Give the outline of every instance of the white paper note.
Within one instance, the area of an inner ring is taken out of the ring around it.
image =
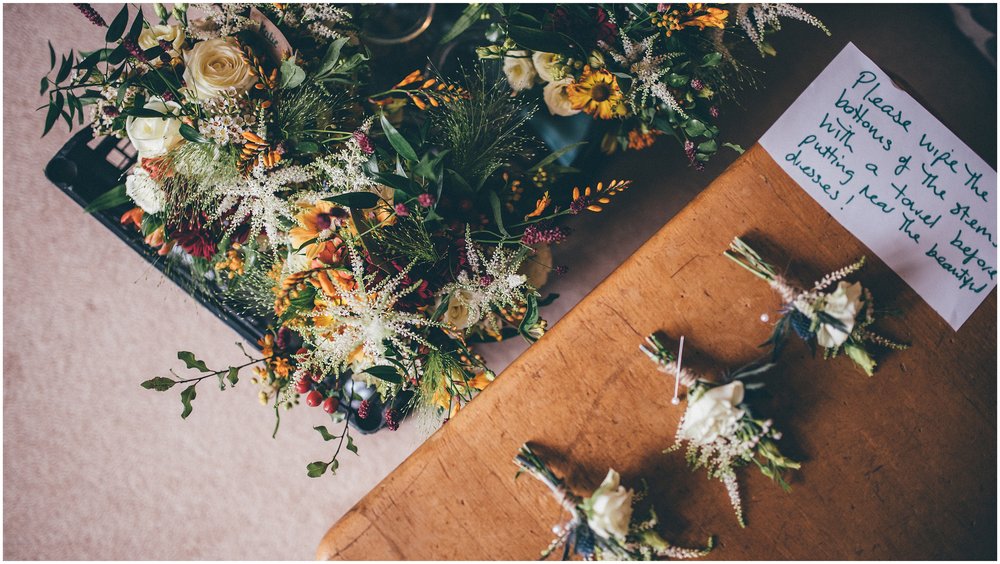
[[[852,44],[848,44],[759,141],[765,150],[812,197],[904,279],[907,283],[957,331],[997,284],[997,173],[908,94],[894,85],[888,75]],[[995,128],[995,123],[983,123],[983,127]]]

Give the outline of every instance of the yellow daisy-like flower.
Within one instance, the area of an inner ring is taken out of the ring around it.
[[[347,212],[335,204],[327,201],[320,200],[313,205],[304,204],[301,206],[303,211],[294,216],[300,225],[289,230],[289,237],[294,248],[298,249],[310,241],[314,241],[305,248],[306,254],[311,260],[323,249],[323,245],[319,244],[317,240],[330,238],[335,231],[348,217]]]
[[[624,103],[624,98],[615,75],[604,69],[594,71],[589,66],[585,66],[579,81],[566,85],[566,94],[574,110],[581,110],[598,119],[609,119],[627,116],[627,109]]]

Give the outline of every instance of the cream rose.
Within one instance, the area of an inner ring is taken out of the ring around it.
[[[533,86],[537,77],[537,74],[528,51],[510,51],[504,59],[503,70],[512,89],[517,92],[529,89]]]
[[[126,132],[130,141],[137,151],[140,158],[149,158],[162,155],[184,140],[180,132],[181,121],[173,117],[160,118],[156,117],[145,118],[141,117],[129,117],[126,121]],[[161,100],[152,100],[144,105],[144,109],[154,110],[166,115],[175,115],[181,106],[175,102],[165,102]]]
[[[239,47],[234,40],[219,38],[197,43],[183,54],[186,67],[183,76],[188,88],[196,99],[203,100],[218,97],[231,88],[237,94],[243,94],[255,83],[257,79]]]
[[[585,503],[585,509],[587,513],[588,523],[593,532],[605,538],[617,537],[624,539],[628,534],[633,510],[632,506],[633,492],[620,485],[620,476],[615,470],[611,469],[600,486]]]
[[[532,54],[532,60],[534,68],[539,78],[545,82],[551,82],[563,78],[560,66],[557,60],[561,56],[551,53],[537,51]]]
[[[154,25],[144,29],[140,32],[137,42],[142,49],[149,49],[158,46],[161,39],[170,42],[174,49],[168,53],[172,56],[178,56],[184,44],[185,36],[182,26],[176,25]]]
[[[574,109],[566,91],[566,87],[573,82],[572,78],[566,78],[556,81],[550,82],[543,87],[543,98],[550,113],[557,116],[571,116],[580,113],[581,109]]]
[[[126,193],[145,213],[155,214],[163,209],[165,202],[165,193],[159,183],[150,176],[148,171],[137,165],[126,179]]]
[[[464,289],[457,289],[451,293],[448,299],[448,306],[442,317],[443,322],[461,330],[467,329],[478,320],[471,319],[471,304],[476,297],[471,291]]]
[[[744,393],[743,383],[737,380],[725,385],[709,389],[688,406],[681,425],[679,436],[698,444],[710,444],[720,436],[730,434],[745,412],[737,406],[743,401]]]
[[[834,348],[841,346],[848,338],[855,324],[856,318],[862,307],[861,293],[863,288],[860,283],[850,283],[841,281],[835,291],[824,297],[819,310],[841,322],[844,328],[842,329],[826,323],[820,323],[817,333],[817,342],[821,347]]]

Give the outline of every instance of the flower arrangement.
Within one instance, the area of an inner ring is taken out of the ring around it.
[[[706,549],[689,549],[672,545],[656,532],[657,516],[651,508],[646,519],[636,519],[633,506],[642,496],[620,484],[620,475],[611,468],[602,484],[588,497],[582,498],[570,492],[562,480],[525,443],[513,461],[520,469],[517,473],[526,472],[545,484],[559,503],[570,516],[569,520],[552,528],[557,537],[540,555],[544,559],[563,546],[563,560],[567,560],[571,552],[589,560],[650,560],[654,558],[697,558],[707,555],[713,547],[713,541],[710,537]]]
[[[651,146],[661,135],[670,135],[679,142],[692,166],[698,169],[724,144],[742,153],[738,146],[721,142],[719,128],[714,124],[724,100],[733,96],[742,83],[753,81],[739,55],[741,45],[753,44],[761,56],[775,54],[766,37],[781,28],[781,17],[803,21],[830,34],[819,20],[791,4],[543,4],[472,4],[467,10],[461,25],[467,26],[484,17],[491,22],[485,34],[490,44],[477,50],[483,59],[501,59],[511,89],[517,93],[539,93],[552,116],[570,116],[584,112],[603,125],[602,151],[610,154],[620,148],[636,150]]]
[[[780,353],[790,328],[815,351],[816,344],[822,347],[826,360],[844,353],[869,376],[873,375],[877,364],[866,347],[870,343],[894,350],[905,350],[909,345],[898,343],[871,331],[869,327],[876,321],[879,314],[870,291],[857,282],[851,283],[843,279],[863,268],[865,257],[822,278],[809,290],[802,290],[796,287],[766,262],[748,244],[736,237],[724,255],[765,281],[780,295],[783,303],[780,320],[776,323],[774,333],[767,343],[773,346],[775,357]]]
[[[568,215],[599,210],[630,184],[620,179],[584,187],[571,184],[571,170],[554,165],[565,150],[538,159],[538,144],[525,126],[531,112],[524,100],[510,97],[502,72],[484,63],[453,80],[423,69],[414,70],[388,89],[372,84],[372,57],[354,23],[354,13],[365,7],[322,4],[230,4],[167,8],[154,3],[155,22],[124,6],[109,23],[89,4],[75,5],[101,31],[107,47],[88,52],[71,52],[57,61],[55,51],[41,90],[48,95],[45,133],[59,120],[85,122],[85,106],[90,106],[89,123],[96,133],[129,139],[139,159],[122,184],[101,198],[104,206],[134,204],[121,221],[136,227],[165,258],[184,262],[232,303],[274,320],[244,364],[214,369],[186,350],[177,354],[194,376],[156,377],[141,384],[158,392],[181,386],[182,418],[190,415],[199,382],[216,380],[222,390],[236,385],[248,367],[262,403],[279,413],[303,400],[344,426],[338,434],[316,426],[323,439],[338,444],[331,460],[308,464],[310,477],[336,471],[341,448],[356,452],[348,423],[396,428],[405,409],[413,408],[435,422],[450,417],[495,378],[473,344],[519,334],[532,342],[546,331],[538,309],[549,301],[538,292],[553,269],[550,248],[570,234],[561,223]]]
[[[640,349],[658,365],[659,370],[674,375],[679,383],[687,387],[687,408],[678,427],[675,444],[664,452],[673,452],[687,442],[686,459],[693,469],[705,467],[710,478],[720,480],[725,486],[740,527],[746,527],[735,469],[753,463],[758,467],[762,474],[775,481],[787,492],[790,488],[782,476],[785,471],[800,468],[800,464],[782,455],[775,442],[783,435],[775,428],[772,419],[759,419],[754,416],[745,400],[745,392],[763,387],[759,382],[745,384],[743,380],[760,374],[772,368],[774,364],[757,362],[724,374],[719,381],[712,381],[698,377],[689,370],[682,367],[672,353],[667,350],[655,335],[649,335]]]

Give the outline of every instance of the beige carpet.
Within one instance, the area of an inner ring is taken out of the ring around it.
[[[345,456],[338,477],[306,478],[305,463],[329,456],[328,448],[310,427],[324,422],[323,414],[304,407],[285,413],[277,440],[272,440],[273,413],[257,404],[255,390],[247,380],[225,394],[202,385],[192,417],[182,422],[177,393],[158,394],[139,388],[139,382],[177,366],[176,350],[192,350],[216,367],[241,360],[235,334],[127,248],[42,176],[44,164],[70,136],[63,125],[42,140],[38,82],[48,65],[46,39],[58,50],[100,47],[98,32],[69,5],[9,5],[4,6],[3,234],[4,550],[5,559],[310,559],[325,529],[409,454],[425,438],[415,424],[358,440],[361,457]],[[746,95],[744,111],[730,107],[722,126],[734,142],[750,145],[849,39],[905,79],[959,132],[990,161],[995,151],[995,71],[947,27],[947,10],[856,6],[838,9],[818,6],[815,10],[836,34],[832,40],[794,23],[774,42],[782,57],[764,62],[766,90]],[[549,286],[563,296],[545,313],[552,320],[561,316],[726,166],[734,156],[722,153],[703,174],[687,170],[676,146],[667,140],[652,150],[624,156],[608,166],[608,173],[638,181],[606,213],[577,218],[575,236],[557,249],[556,262],[570,265],[570,273]],[[505,366],[524,346],[516,341],[483,351],[497,368]],[[975,116],[954,103],[955,92],[986,101]],[[992,73],[993,93],[967,94],[984,73]],[[948,54],[948,63],[928,72],[925,61]],[[98,4],[98,10],[108,18],[116,8]]]

